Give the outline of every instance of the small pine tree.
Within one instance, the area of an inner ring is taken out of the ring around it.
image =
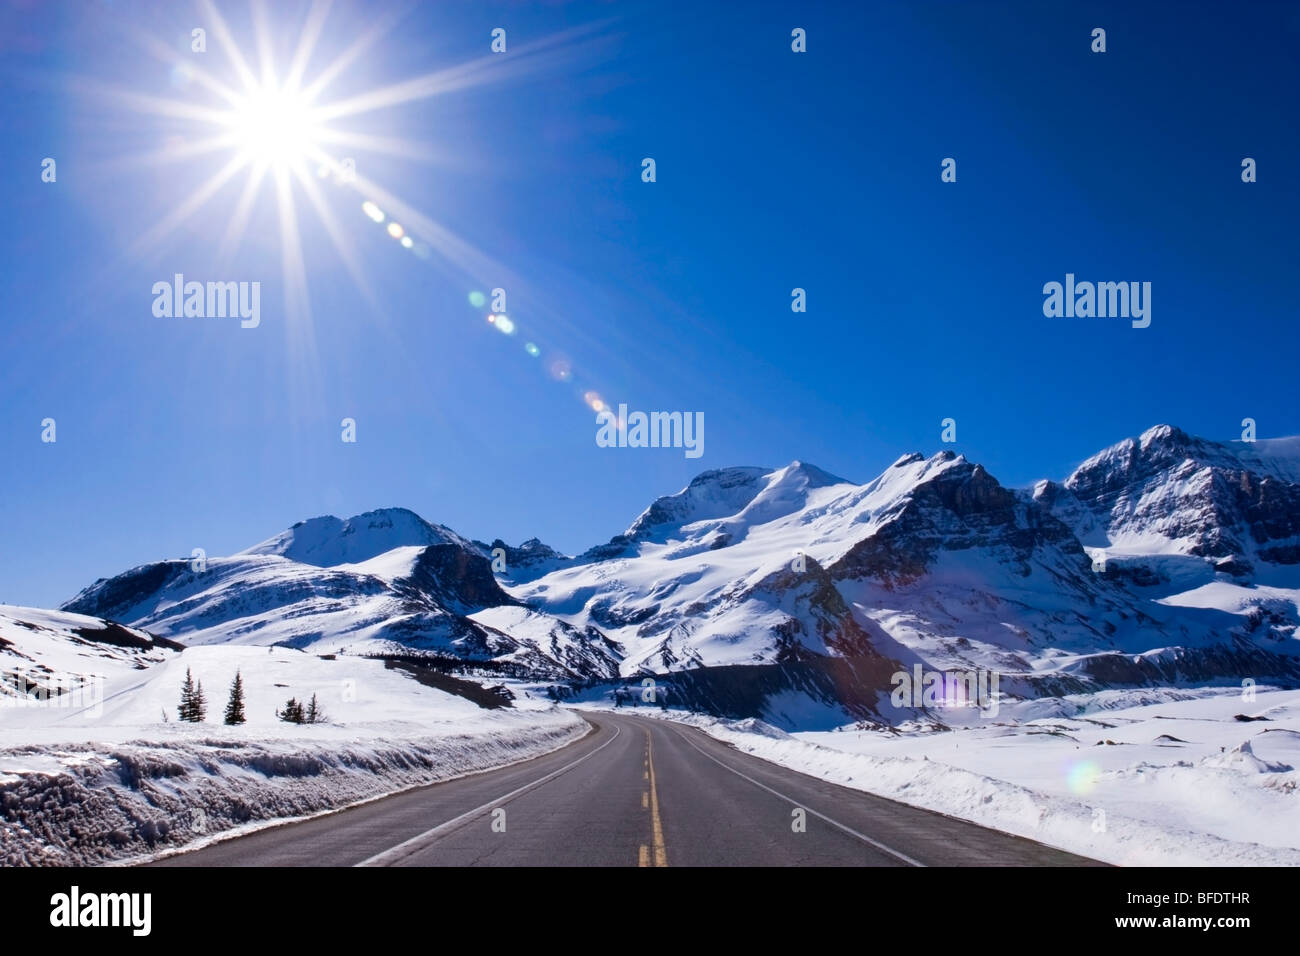
[[[187,668],[185,679],[181,691],[181,700],[178,709],[178,718],[184,722],[195,722],[200,718],[196,718],[196,686],[191,671]]]
[[[308,705],[305,717],[305,722],[310,723],[324,722],[325,718],[323,712],[319,707],[316,693],[314,693]]]
[[[284,707],[283,711],[277,710],[275,715],[282,721],[301,724],[305,722],[306,716],[303,705],[294,698],[290,698]]]
[[[224,714],[224,724],[229,725],[236,725],[246,723],[244,704],[244,693],[241,674],[238,670],[230,691],[230,696]]]
[[[206,698],[203,690],[201,680],[196,685],[194,693],[193,704],[194,722],[203,722],[206,718]]]

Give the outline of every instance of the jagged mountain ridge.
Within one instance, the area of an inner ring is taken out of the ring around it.
[[[1296,577],[1287,531],[1297,514],[1291,440],[1239,449],[1214,444],[1220,469],[1235,462],[1264,493],[1248,514],[1256,529],[1272,529],[1271,550],[1250,549],[1260,574],[1282,590],[1253,590],[1251,579],[1222,575],[1224,548],[1169,576],[1164,554],[1180,549],[1177,524],[1158,526],[1147,551],[1095,572],[1094,551],[1115,546],[1109,535],[1125,529],[1104,520],[1104,508],[1075,492],[1098,461],[1129,461],[1128,480],[1111,481],[1156,505],[1156,496],[1140,484],[1162,469],[1198,469],[1177,454],[1183,433],[1164,425],[1089,459],[1064,486],[1044,482],[1032,490],[1006,489],[981,466],[951,452],[905,455],[868,485],[853,485],[797,462],[784,469],[725,469],[703,473],[678,495],[659,500],[623,535],[513,589],[525,601],[577,623],[595,623],[627,649],[624,673],[774,661],[807,655],[855,653],[862,643],[892,659],[943,668],[998,669],[1026,694],[1084,690],[1111,683],[1255,678],[1295,681]],[[800,593],[824,574],[840,599],[829,604]],[[1179,601],[1180,591],[1205,585],[1236,587],[1232,594]],[[1176,483],[1163,510],[1174,513],[1193,505]],[[806,557],[803,576],[779,577],[798,550]]]
[[[1195,437],[1168,425],[1151,428],[1136,439],[1128,439],[1086,460],[1064,483],[1062,492],[1055,489],[1059,507],[1070,508],[1061,498],[1072,498],[1092,522],[1078,526],[1079,532],[1120,553],[1171,553],[1213,559],[1231,574],[1247,575],[1255,562],[1286,565],[1300,564],[1300,445],[1293,438],[1224,444]]]
[[[1169,426],[1160,426],[1094,455],[1062,483],[1041,482],[1032,489],[1006,489],[980,465],[951,452],[904,455],[873,481],[860,486],[799,461],[778,469],[744,467],[707,470],[676,494],[660,497],[610,541],[571,558],[533,539],[518,547],[470,541],[403,508],[309,520],[195,575],[186,561],[158,562],[91,585],[64,608],[118,620],[183,641],[273,643],[355,652],[376,646],[427,649],[472,660],[501,661],[539,679],[572,681],[727,666],[779,666],[838,658],[946,668],[998,669],[1016,693],[1050,693],[1127,683],[1300,678],[1295,656],[1300,444],[1290,438],[1240,447],[1197,439]],[[1112,557],[1104,571],[1094,570],[1099,551]],[[504,556],[505,570],[494,576],[490,561]]]

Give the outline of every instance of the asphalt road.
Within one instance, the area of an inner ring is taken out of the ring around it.
[[[157,866],[638,866],[884,866],[1097,865],[1094,861],[1000,832],[831,784],[744,754],[696,730],[662,720],[603,712],[584,714],[594,728],[585,738],[556,752],[520,764],[414,790],[307,821],[275,827],[158,861]]]

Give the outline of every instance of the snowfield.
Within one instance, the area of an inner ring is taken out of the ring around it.
[[[790,734],[756,719],[729,721],[643,707],[629,712],[682,720],[746,752],[828,781],[964,819],[1107,862],[1125,866],[1300,865],[1300,691],[1257,690],[1254,702],[1243,701],[1240,692],[1149,689],[1007,704],[997,718],[942,732],[854,730]]]
[[[43,636],[47,652],[66,664],[103,675],[103,693],[62,707],[58,698],[33,704],[0,697],[0,865],[79,865],[117,861],[171,851],[454,777],[527,759],[571,743],[588,730],[581,718],[517,691],[512,707],[486,710],[465,699],[425,686],[401,670],[387,670],[382,662],[353,658],[328,660],[296,650],[232,645],[190,648],[136,669],[131,662],[60,646],[61,634],[53,630]],[[188,668],[203,685],[208,704],[206,723],[186,724],[175,719],[180,687]],[[274,713],[292,696],[304,702],[316,694],[326,722],[299,726],[279,721]],[[247,724],[223,726],[222,713],[236,669],[244,678]],[[17,608],[0,615],[0,638],[15,637]],[[55,625],[70,615],[42,611],[45,623]]]

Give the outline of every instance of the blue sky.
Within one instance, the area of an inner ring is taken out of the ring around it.
[[[5,295],[0,425],[0,601],[53,606],[98,577],[159,558],[233,553],[309,516],[402,505],[479,539],[537,537],[572,553],[620,532],[655,496],[677,490],[704,468],[803,461],[866,482],[905,451],[938,451],[942,418],[957,419],[957,449],[1010,485],[1061,476],[1099,448],[1164,421],[1219,440],[1239,437],[1242,417],[1256,418],[1261,437],[1300,433],[1295,376],[1299,202],[1291,163],[1300,153],[1293,98],[1300,87],[1300,7],[1275,4],[1087,4],[431,4],[406,6],[398,25],[341,72],[322,100],[344,99],[476,60],[469,84],[338,121],[347,132],[407,140],[419,155],[331,149],[456,244],[430,239],[427,260],[403,249],[361,211],[366,190],[322,181],[320,194],[350,246],[339,253],[298,185],[294,190],[311,316],[286,311],[275,188],[263,182],[238,251],[223,270],[216,257],[247,176],[241,171],[151,251],[131,247],[231,159],[231,148],[157,165],[139,156],[197,141],[200,125],[130,108],[122,92],[211,107],[214,96],[135,43],[143,35],[233,86],[237,79],[212,32],[201,55],[186,40],[207,14],[181,3],[11,4],[2,8],[0,277]],[[585,391],[633,409],[703,411],[705,450],[600,448]],[[1138,331],[1121,319],[1044,319],[1041,286],[1070,272],[1082,279],[1152,282],[1152,326]],[[262,282],[262,325],[242,330],[235,319],[155,318],[151,286],[179,271],[190,279]],[[380,3],[334,4],[304,75],[309,81],[386,9]],[[282,3],[268,14],[270,49],[284,65],[300,39],[308,4]],[[503,336],[466,297],[502,285],[517,333]],[[239,49],[256,62],[253,21],[244,2],[218,4]],[[488,52],[492,28],[507,29],[507,53]],[[790,52],[791,28],[807,29],[808,53]],[[1258,160],[1258,183],[1240,182],[1244,156]],[[789,311],[793,287],[807,289],[807,314]],[[942,158],[957,159],[958,182],[940,183]],[[1090,31],[1107,29],[1107,53],[1090,53]],[[57,158],[57,183],[41,182],[43,157]],[[357,420],[356,444],[340,441],[342,418]],[[645,156],[657,160],[657,183],[639,178]],[[40,442],[45,417],[57,420],[57,442]],[[569,382],[548,373],[556,359],[573,369]],[[345,257],[370,286],[369,299],[354,284]],[[536,54],[529,44],[565,34]]]

